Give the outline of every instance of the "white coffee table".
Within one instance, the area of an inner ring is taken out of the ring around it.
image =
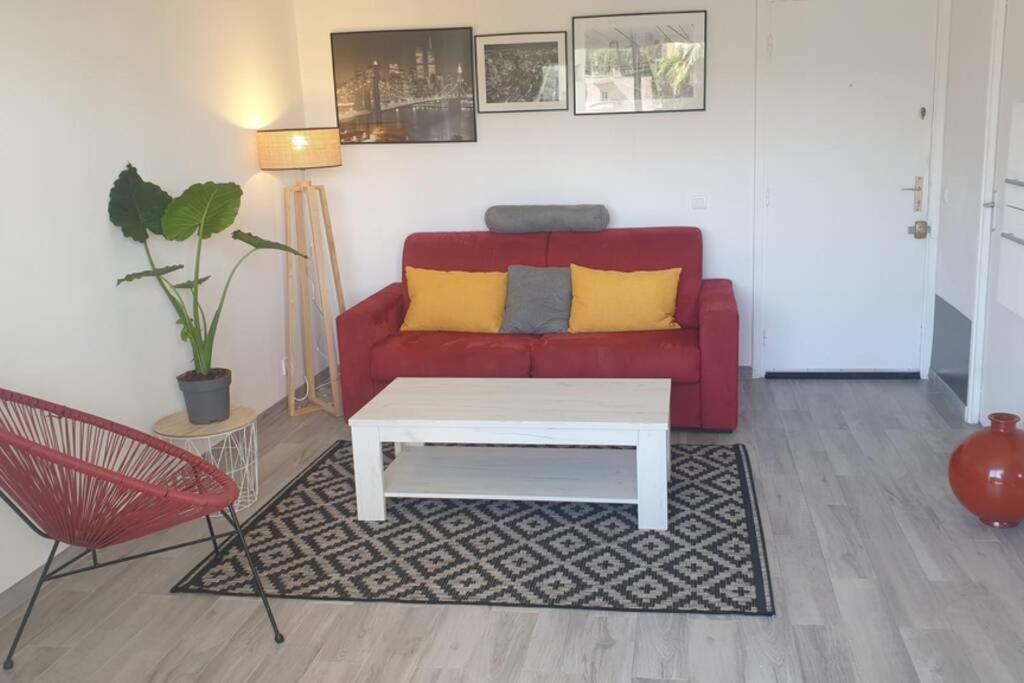
[[[386,519],[386,497],[534,500],[632,504],[637,506],[639,529],[666,529],[668,521],[669,423],[670,379],[556,379],[398,378],[351,418],[358,516],[360,520],[377,521]],[[397,456],[385,471],[383,467],[382,442],[395,442]],[[565,448],[578,445],[620,447],[616,448]],[[484,446],[447,446],[423,444],[479,444]]]

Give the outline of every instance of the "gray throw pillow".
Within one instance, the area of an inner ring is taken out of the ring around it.
[[[489,207],[485,213],[485,224],[491,232],[510,233],[568,231],[588,232],[605,230],[608,226],[610,221],[609,213],[605,205],[592,204],[588,205],[500,205]]]
[[[567,332],[572,298],[570,269],[563,267],[548,268],[523,266],[510,266],[508,270],[508,284],[505,310],[501,332],[512,334],[542,334]]]

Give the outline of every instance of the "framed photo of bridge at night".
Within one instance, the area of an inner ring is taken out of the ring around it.
[[[568,110],[566,31],[529,33],[476,35],[476,64],[478,111],[482,113],[561,110]]]
[[[444,28],[331,33],[335,104],[341,139],[343,144],[386,143],[473,142],[476,138],[472,28]]]
[[[706,109],[706,46],[707,12],[703,11],[672,12],[573,17],[574,113],[579,115],[697,111]]]

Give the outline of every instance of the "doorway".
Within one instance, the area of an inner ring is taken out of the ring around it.
[[[928,215],[932,142],[938,0],[870,1],[836,3],[759,0],[758,17],[757,134],[759,208],[756,224],[754,369],[756,374],[825,373],[875,373],[918,376],[921,370],[922,338],[930,276]]]

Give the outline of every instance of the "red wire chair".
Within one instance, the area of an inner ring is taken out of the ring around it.
[[[15,651],[44,582],[165,551],[210,541],[219,554],[218,537],[236,536],[252,570],[254,584],[264,606],[278,644],[283,641],[233,506],[238,496],[238,487],[228,476],[203,459],[156,438],[114,422],[42,400],[0,389],[0,497],[38,534],[54,542],[4,664],[4,669],[12,668]],[[96,551],[173,527],[205,516],[209,535],[203,538],[101,563]],[[60,542],[85,549],[56,568],[52,568],[58,546]],[[210,514],[222,514],[233,528],[229,533],[215,534]],[[91,565],[69,570],[70,566],[90,554]]]

